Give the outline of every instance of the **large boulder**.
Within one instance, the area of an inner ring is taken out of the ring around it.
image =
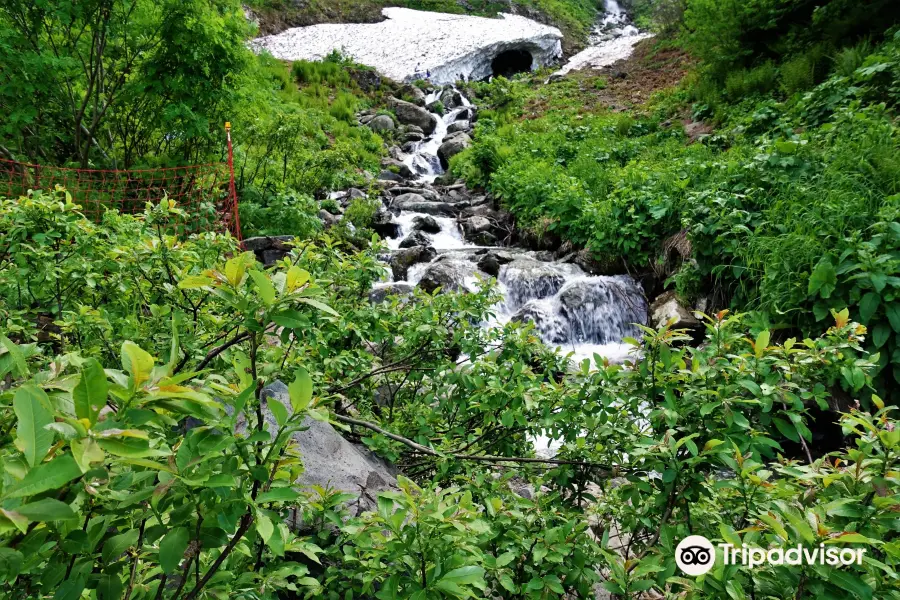
[[[418,87],[410,84],[406,84],[400,90],[400,94],[410,99],[412,103],[418,106],[424,107],[426,103],[426,93]]]
[[[427,292],[432,293],[439,288],[443,291],[456,291],[465,290],[464,279],[464,274],[457,267],[458,265],[451,261],[438,261],[429,266],[418,283],[418,286]]]
[[[438,150],[438,156],[442,166],[445,169],[449,168],[449,162],[451,158],[471,146],[472,142],[471,138],[463,132],[454,134],[446,141],[442,143]]]
[[[427,200],[436,201],[441,201],[441,197],[435,190],[422,187],[401,186],[397,186],[388,190],[388,193],[395,197],[407,194],[416,194]]]
[[[324,209],[318,211],[318,216],[321,221],[326,229],[331,227],[337,223],[340,219],[340,217],[334,215],[330,212]]]
[[[441,102],[447,110],[453,109],[463,105],[463,101],[460,92],[452,88],[446,88],[439,97]]]
[[[429,246],[431,242],[430,238],[424,233],[420,231],[414,231],[402,240],[399,246],[401,248],[409,248],[419,246]]]
[[[378,284],[374,286],[369,294],[369,301],[373,304],[379,304],[383,302],[390,296],[407,296],[412,294],[414,287],[408,283],[400,282],[390,282],[392,283]]]
[[[356,500],[348,502],[348,506],[356,506],[358,513],[371,510],[376,506],[377,493],[397,488],[396,469],[373,454],[363,446],[353,444],[341,436],[330,424],[307,417],[303,423],[305,430],[294,433],[292,437],[303,460],[304,472],[295,482],[300,489],[312,490],[313,486],[332,489],[352,495]],[[287,385],[277,380],[262,390],[262,410],[267,429],[273,436],[279,427],[268,406],[270,402],[280,402],[291,412],[290,398]],[[237,433],[247,433],[247,423],[241,415],[236,428]],[[291,526],[298,529],[302,526],[295,515]]]
[[[427,216],[418,216],[413,219],[413,230],[433,234],[440,233],[441,227],[434,217],[425,215]]]
[[[397,174],[402,178],[415,178],[415,173],[410,168],[409,166],[400,160],[393,158],[384,158],[381,162],[382,168]]]
[[[402,228],[400,224],[393,221],[393,216],[387,211],[383,209],[379,209],[374,215],[372,223],[372,228],[377,234],[383,238],[398,238],[402,233]]]
[[[467,239],[471,239],[477,234],[484,232],[488,232],[492,229],[492,224],[490,220],[483,216],[473,216],[462,221],[461,225],[464,233]]]
[[[471,127],[469,120],[463,120],[461,121],[456,121],[450,124],[447,129],[449,135],[450,134],[460,132],[468,132]]]
[[[689,329],[692,335],[702,335],[704,327],[700,320],[691,313],[679,300],[675,291],[670,290],[657,297],[650,305],[650,324],[657,329],[674,319],[674,329]]]
[[[420,246],[416,247],[401,249],[393,253],[389,261],[392,271],[393,277],[395,281],[405,281],[408,277],[408,270],[413,264],[431,262],[437,255],[436,250],[430,246]]]
[[[406,125],[413,125],[421,128],[425,135],[431,135],[434,131],[437,125],[437,118],[425,109],[408,102],[392,97],[389,100],[389,105],[395,114],[399,122]]]
[[[367,122],[366,125],[375,132],[386,131],[392,131],[396,128],[393,119],[387,115],[378,115]]]
[[[406,193],[395,198],[391,205],[392,208],[408,211],[440,216],[455,216],[457,211],[453,206],[447,203],[427,201],[423,196],[413,193]]]
[[[506,299],[507,306],[511,309],[515,309],[532,300],[547,298],[556,294],[564,284],[568,269],[562,269],[558,266],[542,262],[526,257],[522,257],[508,263],[502,274],[502,279],[507,288]]]

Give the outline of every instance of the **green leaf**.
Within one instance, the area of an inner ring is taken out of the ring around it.
[[[274,526],[269,518],[262,514],[258,514],[256,520],[256,530],[263,542],[268,542],[274,531]]]
[[[763,353],[769,345],[770,339],[770,333],[768,329],[761,331],[757,337],[754,346],[755,356],[758,358],[762,357]]]
[[[93,426],[101,410],[106,403],[108,392],[108,384],[104,370],[96,359],[90,357],[84,364],[79,381],[73,390],[73,399],[76,416],[80,419],[87,419]]]
[[[872,339],[873,343],[876,348],[882,348],[889,338],[891,334],[891,328],[887,323],[881,322],[874,326],[872,333]]]
[[[26,360],[24,355],[17,345],[4,335],[0,335],[0,342],[8,351],[18,371],[18,376],[24,378],[29,375],[29,371]]]
[[[321,302],[307,298],[298,298],[297,301],[307,304],[316,308],[322,311],[337,317],[341,316],[336,312],[336,311],[327,305]]]
[[[896,333],[900,333],[900,302],[895,301],[887,306],[886,313],[891,326]]]
[[[254,269],[249,271],[249,274],[253,280],[259,292],[260,297],[267,306],[272,306],[275,302],[277,296],[275,288],[272,282],[266,274]]]
[[[170,574],[174,572],[180,564],[190,540],[190,531],[185,527],[179,527],[170,530],[159,543],[159,557],[160,565],[165,573]]]
[[[73,578],[63,582],[56,591],[53,597],[53,600],[79,600],[86,585],[86,583],[83,577]]]
[[[124,590],[124,585],[118,576],[104,572],[101,576],[96,589],[98,600],[121,600]]]
[[[131,375],[134,389],[138,388],[146,381],[150,379],[154,363],[153,357],[134,343],[130,341],[125,341],[122,346],[121,353],[121,358],[123,369]]]
[[[749,391],[755,396],[758,397],[762,395],[762,391],[759,385],[753,381],[748,379],[744,379],[737,382],[740,385]]]
[[[5,493],[5,497],[21,497],[34,495],[52,489],[57,489],[74,479],[82,475],[80,468],[71,454],[64,454],[47,463],[42,464],[29,471],[22,480],[8,488]]]
[[[881,296],[875,292],[869,292],[863,296],[860,302],[859,309],[860,322],[863,324],[867,324],[875,313],[879,306],[881,301]]]
[[[872,600],[873,596],[873,590],[864,581],[854,574],[836,569],[833,569],[828,572],[828,578],[829,582],[853,594],[862,600]]]
[[[111,537],[104,542],[102,553],[103,563],[110,564],[116,560],[131,547],[137,543],[139,533],[137,529],[133,529],[124,533]]]
[[[266,492],[260,493],[256,500],[257,504],[262,504],[267,502],[290,501],[294,501],[300,497],[300,493],[289,487],[280,487],[278,488],[274,488]]]
[[[441,579],[441,581],[449,581],[461,585],[472,584],[483,580],[485,570],[479,566],[471,565],[452,570],[446,573]]]
[[[31,521],[36,521],[40,522],[62,520],[76,518],[76,514],[68,504],[52,498],[46,498],[19,507],[14,510]]]
[[[311,378],[307,370],[300,366],[295,372],[295,380],[288,386],[291,404],[295,414],[299,413],[306,409],[312,399],[313,387]]]
[[[269,409],[272,413],[279,427],[284,427],[284,426],[288,420],[289,416],[287,409],[281,401],[273,397],[269,397],[266,402]]]
[[[45,427],[55,421],[49,409],[49,399],[44,391],[33,385],[27,385],[18,389],[13,400],[14,410],[18,420],[17,431],[17,439],[28,464],[32,468],[44,459],[53,442],[53,432]]]
[[[808,286],[808,295],[813,296],[817,293],[823,298],[829,298],[836,286],[837,281],[837,277],[835,269],[828,258],[824,257],[818,264],[811,274]]]
[[[0,580],[11,579],[18,575],[24,563],[24,557],[22,553],[7,547],[0,547]]]
[[[774,418],[773,421],[779,431],[787,438],[795,443],[799,443],[800,439],[795,427],[790,423],[780,418]]]

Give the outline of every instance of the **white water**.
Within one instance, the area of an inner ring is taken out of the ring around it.
[[[627,14],[621,7],[616,0],[606,0],[606,12],[597,25],[593,28],[588,47],[581,52],[573,56],[555,75],[563,75],[571,71],[586,68],[597,69],[627,58],[632,54],[634,46],[641,40],[652,37],[652,34],[641,32],[632,24]]]
[[[462,106],[446,110],[444,116],[432,113],[437,119],[437,124],[431,136],[421,142],[416,142],[414,151],[401,160],[420,176],[417,181],[431,183],[440,175],[444,173],[437,155],[438,150],[443,142],[443,138],[447,135],[448,128],[462,112],[472,106],[471,102],[461,94]],[[439,88],[426,96],[426,105],[438,100],[443,92],[443,88]]]

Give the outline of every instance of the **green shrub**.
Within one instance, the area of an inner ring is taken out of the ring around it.
[[[811,89],[816,82],[815,77],[817,62],[813,56],[809,54],[802,54],[791,59],[782,64],[780,69],[782,88],[788,96]]]
[[[838,52],[833,58],[834,70],[837,75],[843,76],[848,78],[852,77],[857,69],[862,66],[866,58],[872,51],[872,46],[869,40],[864,40],[853,46],[845,47]]]
[[[253,188],[245,188],[239,205],[242,231],[245,237],[272,235],[292,235],[302,239],[310,238],[322,228],[317,215],[319,208],[318,203],[310,196],[291,191],[275,193],[266,193]]]
[[[726,94],[731,101],[739,101],[753,95],[766,95],[776,89],[778,84],[778,69],[771,61],[751,69],[740,69],[728,74],[725,83]]]
[[[381,202],[373,198],[357,198],[352,201],[346,209],[344,216],[348,221],[358,228],[369,228],[377,211],[381,208]]]

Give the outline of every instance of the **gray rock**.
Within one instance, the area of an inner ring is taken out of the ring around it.
[[[441,201],[440,195],[432,189],[406,186],[399,186],[389,189],[388,193],[394,196],[399,196],[405,194],[417,194],[427,200],[436,201]]]
[[[414,218],[413,223],[413,229],[416,231],[422,231],[427,233],[436,234],[440,232],[441,230],[440,224],[431,216],[419,216]]]
[[[379,180],[384,181],[403,182],[404,178],[397,174],[387,170],[383,170],[378,177]]]
[[[467,132],[471,127],[469,120],[459,120],[454,122],[449,125],[447,130],[450,134],[458,132]]]
[[[389,100],[389,105],[394,112],[399,122],[408,125],[413,125],[421,128],[424,134],[429,135],[434,132],[437,125],[437,119],[425,109],[408,102],[392,97]]]
[[[313,485],[334,489],[354,496],[356,500],[347,503],[357,514],[373,509],[376,505],[377,493],[397,488],[395,468],[373,454],[363,446],[353,444],[341,436],[330,424],[307,417],[302,424],[309,429],[294,433],[292,437],[303,460],[304,472],[295,483],[302,489],[311,490]],[[283,382],[277,380],[262,390],[263,414],[267,429],[274,434],[278,427],[273,415],[268,407],[269,402],[279,401],[291,412],[288,388]],[[236,429],[240,434],[247,431],[247,422],[239,417]],[[303,527],[295,513],[289,525],[296,529]]]
[[[362,199],[367,198],[367,194],[361,190],[357,188],[350,188],[347,192],[347,197],[352,200],[353,199]]]
[[[401,95],[405,96],[410,98],[413,104],[424,107],[426,103],[426,94],[419,88],[413,85],[404,85],[400,90]]]
[[[455,133],[448,141],[442,143],[438,150],[438,154],[442,167],[446,170],[449,166],[449,159],[471,146],[472,142],[471,138],[463,132]]]
[[[424,134],[416,132],[408,132],[410,133],[403,134],[400,139],[404,144],[403,148],[404,152],[410,153],[414,150],[407,150],[408,145],[420,142],[424,139]]]
[[[430,246],[420,246],[418,247],[401,249],[393,253],[389,261],[395,281],[402,281],[407,279],[408,275],[408,269],[414,264],[426,262],[431,262],[437,255],[436,250]]]
[[[318,217],[324,224],[325,228],[329,228],[334,225],[339,221],[339,217],[335,216],[325,209],[321,209],[318,213]]]
[[[377,211],[373,217],[372,228],[379,235],[383,238],[396,238],[400,236],[402,232],[401,224],[393,222],[393,216],[387,211],[382,208]]]
[[[417,286],[429,293],[433,293],[436,289],[440,287],[442,291],[456,291],[465,290],[461,275],[451,262],[447,261],[440,261],[434,263],[428,267]]]
[[[400,282],[391,283],[378,285],[372,289],[369,295],[369,301],[373,304],[379,304],[383,302],[390,296],[407,296],[412,294],[414,287],[408,283]]]
[[[461,93],[451,88],[444,90],[440,97],[440,99],[445,108],[449,110],[459,107],[463,105]]]
[[[482,232],[469,236],[469,241],[478,246],[489,247],[498,246],[499,241],[496,235],[490,232]]]
[[[396,128],[393,119],[387,115],[380,115],[373,118],[365,124],[374,131],[392,131]]]
[[[256,252],[265,250],[271,248],[275,245],[280,243],[293,241],[294,237],[289,235],[287,236],[265,236],[248,238],[243,241],[242,245],[245,250]]]
[[[702,333],[703,325],[688,309],[684,307],[678,299],[675,291],[668,291],[658,297],[651,303],[650,310],[650,320],[651,326],[658,328],[664,325],[672,319],[674,319],[674,323],[673,327],[676,329],[687,329],[697,333]]]
[[[414,231],[401,241],[399,248],[409,248],[419,246],[429,246],[431,242],[430,238],[424,233],[421,231]]]
[[[501,265],[496,255],[490,253],[483,256],[477,263],[479,269],[484,272],[494,277],[498,277]]]
[[[483,216],[473,216],[461,222],[463,231],[467,238],[476,234],[491,230],[492,224],[490,220]]]
[[[455,216],[457,211],[452,205],[447,203],[426,201],[421,195],[410,193],[401,195],[394,199],[391,208],[440,216]]]
[[[391,158],[384,158],[381,162],[382,168],[393,172],[395,171],[403,178],[413,178],[415,175],[408,165],[399,160]]]

